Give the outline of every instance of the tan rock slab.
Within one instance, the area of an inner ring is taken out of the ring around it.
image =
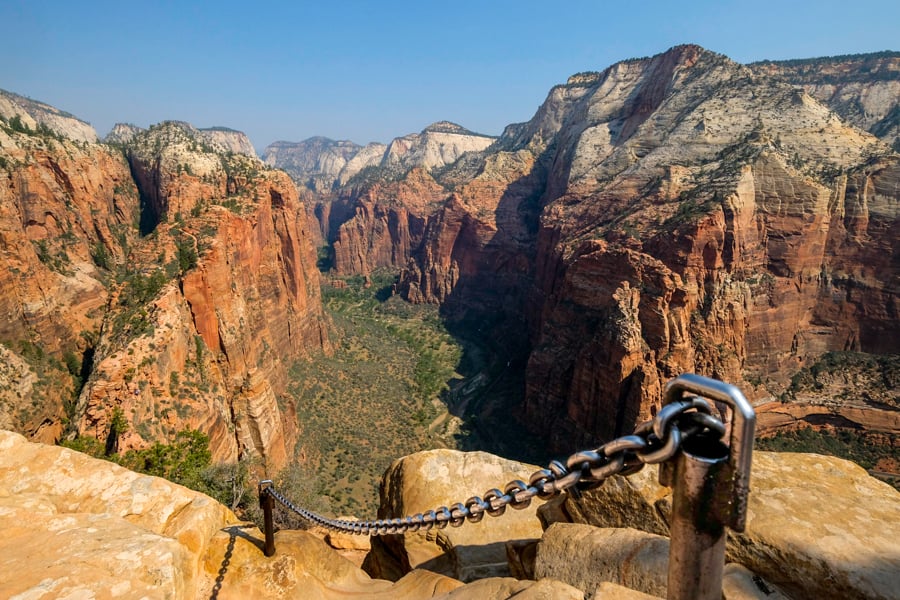
[[[753,457],[754,462],[749,501],[747,531],[739,535],[729,534],[728,556],[730,561],[742,564],[793,597],[896,599],[900,593],[900,492],[868,475],[864,469],[848,461],[812,454],[756,452]]]
[[[385,474],[382,489],[382,514],[386,517],[405,516],[464,501],[474,495],[482,495],[491,488],[501,488],[511,480],[527,478],[538,468],[481,452],[468,453],[441,449],[417,453],[394,462]],[[541,538],[542,530],[536,511],[540,501],[534,501],[530,507],[519,511],[509,508],[501,518],[486,516],[479,524],[468,523],[458,528],[449,527],[409,533],[399,536],[384,536],[383,541],[407,568],[426,568],[465,581],[510,574],[506,554],[506,542]]]
[[[649,466],[628,477],[615,476],[608,479],[598,488],[584,492],[579,500],[567,494],[564,509],[572,522],[589,524],[599,527],[624,528],[628,527],[662,535],[668,535],[668,525],[659,507],[670,493],[669,488],[662,486],[658,483],[658,467]]]
[[[353,564],[339,556],[319,538],[307,531],[279,531],[275,535],[276,555],[266,558],[261,550],[262,534],[253,526],[232,526],[216,534],[204,564],[205,588],[198,597],[222,600],[266,597],[305,600],[334,600],[346,598],[363,598],[393,600],[427,598],[447,592],[461,586],[461,582],[428,571],[414,570],[396,583],[371,578]]]
[[[870,476],[860,467],[848,461],[814,454],[754,452],[748,513],[748,528],[744,534],[729,533],[727,560],[743,565],[788,596],[894,598],[900,585],[900,492]],[[629,477],[626,482],[613,478],[597,490],[588,492],[580,502],[567,498],[562,517],[599,526],[629,523],[635,528],[657,533],[668,517],[671,496],[662,497],[654,468]]]
[[[597,588],[593,596],[594,600],[661,600],[659,596],[653,596],[640,592],[609,582],[603,582]]]
[[[444,595],[436,596],[433,600],[505,600],[513,598],[517,600],[584,600],[584,594],[579,590],[562,582],[546,579],[535,581],[522,581],[511,578],[498,578],[494,577],[480,580],[466,585]]]
[[[228,509],[206,496],[158,478],[137,474],[106,461],[98,460],[64,448],[30,443],[17,434],[0,430],[0,562],[0,597],[6,598],[21,594],[23,598],[39,597],[104,598],[110,597],[193,598],[198,585],[197,576],[201,559],[214,532],[236,519]]]
[[[652,595],[665,596],[669,545],[667,538],[633,529],[598,528],[581,524],[555,523],[548,528],[538,545],[535,566],[535,576],[560,580],[584,591],[589,600],[601,582],[609,582]]]

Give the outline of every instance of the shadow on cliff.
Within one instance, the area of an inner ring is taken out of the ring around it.
[[[544,192],[553,148],[548,148],[538,159],[533,169],[507,186],[494,212],[496,230],[484,244],[482,236],[490,228],[469,213],[465,217],[450,259],[460,266],[458,280],[441,307],[441,315],[448,330],[464,349],[459,371],[466,379],[452,383],[445,400],[450,412],[464,421],[464,428],[456,438],[461,450],[483,450],[506,457],[527,462],[544,462],[547,454],[542,438],[527,431],[519,420],[525,392],[525,371],[530,351],[529,326],[529,301],[533,291],[536,263],[537,236]]]

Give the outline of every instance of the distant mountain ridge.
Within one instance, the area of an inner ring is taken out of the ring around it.
[[[193,137],[208,144],[218,152],[231,152],[256,158],[256,152],[250,140],[243,132],[223,126],[216,126],[208,128],[197,128],[190,124],[182,121],[168,121],[173,123],[177,123],[184,129],[188,130]],[[136,136],[147,130],[132,124],[122,123],[116,123],[103,141],[109,143],[129,144]]]
[[[42,102],[0,89],[0,116],[8,120],[17,117],[21,119],[22,125],[35,131],[39,126],[44,126],[60,135],[76,141],[92,143],[98,141],[98,135],[91,125],[69,113],[58,109]]]
[[[263,153],[263,159],[266,163],[288,172],[298,184],[317,192],[328,192],[366,174],[385,178],[397,178],[417,166],[430,170],[443,167],[453,163],[466,152],[477,152],[485,149],[495,141],[495,137],[473,132],[457,124],[447,121],[439,121],[428,126],[420,132],[396,138],[388,144],[373,143],[363,146],[350,141],[336,141],[319,135],[300,142],[279,141],[268,146]]]

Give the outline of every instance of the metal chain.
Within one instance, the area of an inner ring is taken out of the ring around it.
[[[398,534],[436,527],[442,529],[449,525],[457,527],[466,522],[476,523],[482,520],[485,514],[495,517],[503,515],[508,505],[519,510],[529,506],[533,498],[549,499],[565,491],[575,494],[599,486],[608,478],[616,474],[629,475],[640,471],[645,464],[655,464],[669,460],[677,453],[684,439],[702,432],[710,432],[721,438],[725,433],[725,425],[713,415],[710,405],[700,397],[689,397],[665,405],[653,419],[638,426],[633,434],[620,437],[592,450],[579,451],[569,456],[565,462],[553,460],[546,469],[540,469],[531,475],[527,483],[521,480],[510,481],[502,490],[494,488],[479,496],[474,496],[462,503],[458,502],[449,507],[444,506],[422,513],[398,518],[358,521],[332,519],[294,505],[271,485],[261,487],[260,494],[268,494],[287,508],[312,523],[349,534],[368,535]]]

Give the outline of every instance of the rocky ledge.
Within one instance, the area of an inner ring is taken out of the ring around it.
[[[368,559],[369,569],[387,550],[404,558],[389,579],[375,579],[345,559],[312,532],[283,530],[276,534],[276,556],[266,559],[261,550],[263,535],[211,498],[158,478],[140,475],[67,449],[28,442],[18,434],[0,431],[0,572],[0,598],[264,598],[439,598],[444,600],[642,598],[665,597],[670,497],[649,469],[629,478],[616,477],[578,499],[562,497],[511,517],[488,518],[481,526],[378,538]],[[900,569],[899,525],[900,493],[847,461],[815,455],[760,453],[755,455],[747,532],[729,535],[723,598],[896,598],[896,576]],[[395,510],[421,510],[427,503],[447,503],[531,472],[536,468],[484,454],[437,450],[404,457],[391,466],[382,484],[382,517],[395,516]],[[451,573],[476,580],[466,584],[447,575]],[[506,557],[506,565],[498,564],[498,547]]]

